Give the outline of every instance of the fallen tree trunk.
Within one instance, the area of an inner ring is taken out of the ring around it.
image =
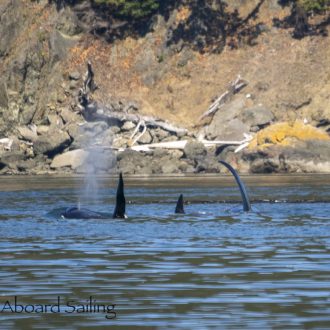
[[[132,146],[128,149],[131,149],[137,151],[149,151],[152,149],[160,148],[169,149],[184,149],[186,145],[188,142],[188,140],[181,140],[179,141],[173,141],[156,143],[140,145],[136,146]],[[216,145],[236,145],[240,146],[234,151],[237,152],[245,148],[249,143],[252,139],[252,135],[244,134],[244,139],[240,141],[234,141],[216,140],[212,141],[203,139],[199,141],[206,147],[210,147]],[[117,150],[122,151],[123,151],[127,148],[120,148]]]
[[[126,121],[130,121],[136,124],[143,122],[146,127],[160,128],[171,133],[174,133],[182,136],[187,134],[188,130],[183,128],[177,127],[165,121],[149,116],[143,116],[136,114],[130,114],[125,111],[122,112],[114,111],[105,107],[100,107],[97,103],[90,100],[89,94],[94,92],[97,88],[97,86],[94,81],[94,74],[91,62],[87,62],[87,70],[83,84],[83,86],[80,90],[78,100],[80,110],[84,118],[88,121],[104,121],[111,125],[122,125]],[[128,108],[133,107],[130,104]]]
[[[136,124],[142,121],[147,127],[151,127],[156,128],[158,127],[171,133],[174,133],[178,135],[184,135],[188,133],[188,129],[177,127],[172,124],[162,120],[153,117],[147,116],[143,116],[136,114],[130,114],[128,113],[111,111],[110,109],[98,107],[97,103],[91,103],[83,108],[82,113],[84,117],[87,121],[95,121],[99,120],[107,122],[110,125],[120,125],[126,121],[130,121]]]
[[[235,81],[231,82],[229,86],[228,90],[226,91],[217,98],[210,106],[207,111],[200,116],[199,120],[201,120],[209,116],[213,116],[230,98],[233,95],[237,93],[243,88],[247,85],[247,81],[246,81],[239,76],[238,76]]]

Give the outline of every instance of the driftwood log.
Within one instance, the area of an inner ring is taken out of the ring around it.
[[[126,111],[114,111],[109,108],[100,106],[97,102],[92,101],[89,94],[94,92],[97,87],[94,81],[94,74],[91,63],[88,62],[83,86],[80,90],[79,99],[78,97],[80,111],[87,121],[104,121],[111,125],[121,126],[126,121],[130,121],[137,125],[128,142],[129,149],[139,151],[149,151],[156,148],[175,149],[184,149],[189,140],[185,140],[139,145],[134,145],[142,136],[146,132],[148,128],[160,128],[173,134],[184,136],[188,134],[188,129],[177,127],[169,122],[149,116],[142,116],[135,113],[129,113]],[[201,119],[212,115],[234,94],[241,90],[248,83],[244,80],[239,75],[236,80],[230,84],[229,89],[218,98],[202,116]],[[209,141],[201,138],[200,141],[206,147],[210,147],[214,145],[238,145],[238,148],[234,151],[238,152],[247,146],[252,138],[250,135],[246,135],[242,141]],[[94,145],[93,148],[114,149],[122,151],[127,148],[114,148],[110,146]],[[138,133],[142,125],[142,132]]]
[[[147,144],[142,145],[130,146],[129,149],[137,151],[141,151],[146,152],[155,149],[159,148],[164,149],[184,149],[186,145],[189,141],[187,140],[182,140],[178,141],[172,141]],[[252,139],[252,135],[244,134],[244,139],[240,141],[227,141],[217,140],[211,141],[203,139],[199,141],[206,147],[209,147],[217,145],[237,145],[235,152],[237,152],[245,148],[249,143]],[[114,149],[119,151],[123,151],[128,148],[115,148],[110,146],[95,145],[93,148],[97,147],[103,149]]]
[[[222,94],[211,104],[206,112],[202,114],[202,116],[198,119],[201,120],[207,117],[211,116],[213,117],[216,112],[217,111],[235,94],[237,93],[248,84],[247,82],[238,75],[238,76],[235,81],[234,81],[229,84],[229,88]]]
[[[84,118],[88,121],[104,121],[111,125],[116,125],[121,126],[126,121],[130,121],[136,124],[143,122],[145,127],[161,128],[166,131],[182,136],[188,134],[188,129],[177,127],[166,121],[149,116],[143,116],[136,114],[130,114],[125,111],[121,112],[117,111],[113,111],[109,108],[100,106],[97,102],[91,100],[90,93],[93,93],[97,87],[94,81],[94,72],[92,68],[92,64],[88,61],[87,66],[87,71],[84,80],[83,86],[80,90],[78,100],[80,110]],[[133,106],[130,104],[129,108]]]

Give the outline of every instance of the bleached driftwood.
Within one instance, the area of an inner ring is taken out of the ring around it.
[[[132,140],[134,136],[135,136],[139,129],[142,124],[143,124],[145,128],[145,123],[141,120],[140,120],[134,130],[130,137],[130,140]]]
[[[244,139],[240,141],[236,141],[232,140],[233,141],[217,140],[209,140],[203,139],[199,141],[201,142],[207,147],[214,145],[241,145],[243,144],[251,141],[253,137],[252,136],[252,135],[244,133]]]
[[[136,127],[133,133],[130,138],[130,145],[131,147],[145,134],[147,130],[147,126],[145,125],[144,121],[141,120]],[[142,132],[133,139],[134,135],[135,136],[139,129],[141,125],[143,125],[143,129]]]
[[[221,108],[229,99],[231,96],[237,93],[243,88],[247,85],[247,82],[238,75],[238,76],[235,81],[231,82],[228,89],[215,100],[210,106],[206,112],[202,114],[202,116],[198,119],[200,120],[204,119],[204,118],[215,114],[215,112]]]
[[[178,141],[174,141],[155,143],[151,144],[147,144],[129,147],[131,148],[128,148],[136,151],[149,151],[152,149],[160,148],[167,149],[184,149],[185,145],[187,144],[188,140],[182,140]],[[119,148],[118,151],[123,151],[127,148]]]
[[[136,124],[140,122],[144,122],[145,126],[150,127],[156,128],[160,128],[169,132],[181,135],[184,135],[188,133],[187,129],[174,126],[174,125],[162,120],[153,117],[147,116],[143,116],[136,114],[132,114],[120,112],[112,111],[106,108],[102,108],[97,106],[98,105],[94,103],[89,105],[82,110],[82,113],[87,121],[93,121],[100,120],[108,122],[110,124],[118,124],[122,123],[126,121],[130,121]]]
[[[7,138],[1,138],[0,141],[0,145],[2,145],[4,149],[10,151],[13,143],[13,139]]]
[[[188,142],[188,140],[182,140],[178,141],[174,141],[164,142],[134,146],[133,145],[128,149],[130,149],[137,151],[149,151],[152,149],[160,148],[167,149],[184,149],[186,145]],[[216,140],[212,141],[206,140],[204,139],[200,141],[206,147],[210,147],[216,145],[238,145],[239,147],[235,149],[235,153],[245,148],[249,143],[252,139],[252,136],[248,134],[244,134],[244,139],[240,141],[234,141]],[[117,150],[122,151],[123,151],[127,148],[120,148]]]
[[[143,122],[146,127],[160,128],[169,132],[180,135],[184,135],[188,133],[188,130],[183,128],[177,127],[165,121],[149,116],[143,116],[136,114],[128,114],[128,109],[134,107],[134,105],[130,103],[125,109],[127,110],[122,112],[112,110],[98,105],[96,101],[91,101],[90,97],[90,93],[93,93],[97,88],[97,87],[94,81],[94,74],[91,62],[88,61],[87,66],[87,71],[84,79],[83,86],[79,91],[78,101],[79,103],[79,108],[82,114],[87,121],[96,121],[98,120],[107,122],[109,124],[119,125],[126,121],[131,121],[136,124]]]

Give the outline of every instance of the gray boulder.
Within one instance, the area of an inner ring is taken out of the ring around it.
[[[122,131],[129,131],[135,128],[136,125],[131,121],[126,121],[121,128]]]
[[[25,105],[23,103],[22,107],[22,111],[19,114],[19,121],[21,125],[26,125],[32,122],[34,116],[36,112],[37,108],[35,104],[29,105],[30,104]]]
[[[244,133],[248,133],[250,131],[250,127],[242,122],[240,119],[236,118],[232,120],[227,122],[223,123],[222,127],[218,126],[220,130],[215,137],[215,139],[227,141],[238,141],[244,139]]]
[[[177,141],[178,139],[178,137],[176,135],[172,134],[171,135],[163,139],[162,142],[170,142]]]
[[[35,154],[46,154],[51,156],[65,149],[71,143],[71,139],[68,133],[58,130],[60,131],[55,131],[50,134],[44,135],[39,136],[37,140],[35,142],[33,146],[33,147]]]
[[[119,170],[123,172],[123,173],[136,174],[151,174],[152,172],[151,162],[151,158],[148,156],[139,152],[129,149],[127,149],[122,152],[117,154],[117,163]]]
[[[220,173],[222,169],[222,165],[214,158],[209,157],[202,160],[201,160],[197,163],[196,170],[197,173],[203,172],[208,173]]]
[[[161,171],[164,175],[165,174],[179,173],[180,171],[178,167],[179,166],[178,162],[172,159],[170,159],[163,161],[161,167]]]
[[[173,150],[169,150],[168,152],[171,157],[175,159],[180,159],[184,154],[185,153],[181,150],[177,149],[171,149]]]
[[[150,131],[147,131],[139,138],[138,143],[141,144],[150,144],[152,141],[152,137],[150,133],[148,132]]]
[[[243,133],[249,133],[249,126],[244,124],[238,117],[243,110],[246,102],[245,98],[238,98],[224,106],[216,112],[209,126],[205,129],[205,133],[208,139],[235,140],[240,140],[244,138]]]
[[[239,116],[243,123],[251,127],[255,127],[262,128],[267,125],[271,123],[275,118],[273,113],[267,108],[263,106],[257,106],[255,107],[249,108],[244,110],[240,116]]]
[[[8,166],[12,168],[16,168],[16,163],[23,161],[27,158],[25,154],[21,151],[6,151],[0,154],[0,167]]]
[[[65,123],[77,122],[81,121],[81,117],[77,114],[72,111],[71,111],[67,108],[63,108],[61,111],[60,115],[64,122]]]
[[[63,121],[61,117],[55,113],[50,113],[52,114],[48,114],[47,119],[51,128],[57,130],[57,129],[61,129],[64,125],[63,126]]]
[[[85,160],[88,156],[88,152],[83,150],[84,149],[79,149],[75,150],[69,151],[59,155],[55,156],[50,166],[51,168],[55,169],[65,167],[69,167],[73,169],[75,169],[80,166],[82,166]]]
[[[24,126],[20,126],[17,128],[18,132],[18,136],[20,139],[32,142],[34,142],[36,141],[38,137],[37,134],[37,130],[31,129],[30,127]]]
[[[273,145],[261,151],[252,151],[246,150],[243,155],[243,160],[250,162],[250,171],[253,173],[266,173],[279,172],[283,173],[305,172],[309,173],[318,172],[330,173],[330,145],[329,141],[313,140],[303,141],[296,143],[296,145],[287,147],[288,146]]]
[[[205,157],[207,153],[207,149],[205,147],[201,142],[193,141],[188,141],[186,145],[183,151],[184,151],[184,157],[191,160],[196,161],[197,161]]]
[[[158,159],[168,155],[169,153],[170,152],[166,149],[159,148],[158,150],[157,148],[153,150],[153,157],[156,159]]]
[[[156,143],[165,139],[166,137],[167,139],[170,135],[170,133],[169,132],[159,128],[157,128],[155,129],[150,131],[150,133],[153,138],[153,142]]]
[[[23,172],[28,172],[32,170],[36,167],[37,163],[35,159],[33,159],[29,158],[31,159],[21,160],[23,161],[18,161],[16,165],[18,171]]]
[[[181,172],[180,168],[182,161],[178,159],[172,158],[171,158],[169,154],[165,153],[158,157],[154,155],[152,159],[151,165],[152,173],[157,174],[168,174],[177,173]]]

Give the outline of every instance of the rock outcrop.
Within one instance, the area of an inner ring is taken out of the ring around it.
[[[225,44],[224,36],[219,34],[219,54],[212,53],[212,47],[205,47],[205,35],[200,41],[204,46],[203,52],[196,51],[200,45],[187,43],[185,31],[173,42],[174,31],[186,22],[191,27],[190,12],[184,6],[169,12],[166,19],[160,15],[155,15],[148,29],[131,35],[132,25],[102,14],[102,9],[89,1],[32,1],[2,0],[0,6],[0,174],[81,173],[88,171],[99,173],[120,172],[134,174],[218,173],[224,170],[218,163],[219,158],[232,163],[239,171],[256,173],[275,172],[330,172],[329,137],[330,127],[329,104],[329,68],[327,60],[330,55],[330,48],[326,38],[307,38],[300,41],[292,40],[290,34],[264,23],[256,47],[246,46],[237,50],[232,43]],[[248,85],[227,98],[209,122],[201,122],[199,118],[213,101],[228,89],[228,83],[239,74],[244,75]],[[97,87],[84,100],[85,68],[88,61],[92,61]],[[149,144],[188,141],[183,148],[136,151],[130,148]],[[239,152],[232,143],[206,147],[203,139],[211,140],[240,141],[251,135],[253,140]],[[277,0],[270,0],[261,10],[257,19],[269,21],[269,14],[282,13]],[[187,128],[175,131],[149,123],[144,131],[144,118],[153,118],[171,125]],[[242,6],[248,11],[249,2],[233,1],[230,6]],[[84,116],[84,101],[92,116]],[[120,114],[117,119],[108,120],[113,113]],[[282,46],[290,44],[290,56],[286,56],[288,47]],[[141,118],[141,127],[137,127],[139,120],[135,118]]]

